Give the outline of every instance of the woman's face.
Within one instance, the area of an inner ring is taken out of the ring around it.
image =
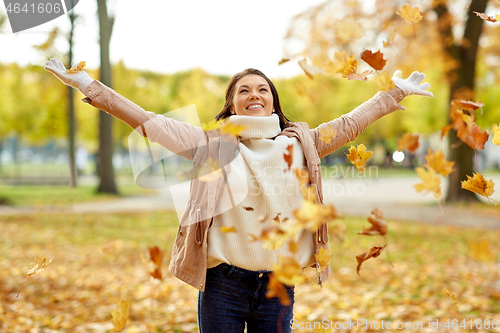
[[[234,92],[232,113],[237,115],[254,116],[270,116],[273,111],[273,96],[269,85],[265,79],[259,75],[253,74],[247,74],[236,82],[235,93]]]

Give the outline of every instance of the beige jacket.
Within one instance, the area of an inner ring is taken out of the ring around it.
[[[203,182],[196,179],[191,180],[191,189],[188,205],[181,219],[174,245],[169,268],[174,276],[204,292],[207,266],[207,233],[212,224],[214,210],[222,196],[225,185],[224,178],[230,170],[230,163],[238,147],[239,137],[221,134],[218,130],[206,132],[199,128],[144,110],[98,81],[93,81],[83,92],[87,96],[84,101],[118,118],[129,125],[142,135],[198,165],[202,165],[211,153],[214,162],[219,162],[222,167],[222,175],[217,181]],[[357,137],[372,123],[381,117],[398,109],[399,103],[405,95],[397,88],[388,93],[380,92],[351,112],[322,125],[315,129],[309,129],[307,123],[291,123],[280,135],[297,138],[302,145],[311,183],[317,186],[319,202],[323,202],[323,195],[320,168],[320,159]],[[328,249],[328,233],[326,223],[313,233],[314,253],[319,254],[319,248]],[[337,132],[337,136],[327,144],[320,140],[318,128],[330,124]],[[316,268],[319,285],[328,278],[331,272],[330,264],[321,272],[317,269],[321,266],[317,262],[311,266]]]

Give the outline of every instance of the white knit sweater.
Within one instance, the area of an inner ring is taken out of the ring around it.
[[[223,262],[242,268],[255,271],[262,270],[272,270],[272,266],[277,263],[280,255],[289,256],[293,255],[288,251],[288,241],[278,249],[270,251],[264,248],[262,241],[252,241],[251,235],[259,236],[264,228],[274,222],[273,219],[278,215],[279,220],[293,219],[293,210],[300,207],[303,197],[300,193],[298,182],[293,172],[293,168],[304,166],[305,161],[301,145],[296,138],[289,138],[285,136],[276,137],[281,131],[279,124],[279,117],[275,114],[266,117],[246,116],[231,116],[230,121],[237,125],[243,125],[248,128],[241,134],[239,149],[243,163],[232,162],[227,182],[232,189],[248,188],[248,193],[241,202],[234,207],[215,216],[213,224],[208,233],[208,268],[213,267]],[[314,263],[312,233],[308,230],[302,230],[295,238],[298,243],[298,251],[296,256],[301,267],[308,267]],[[289,145],[293,145],[293,159],[290,172],[283,156]],[[235,232],[222,232],[221,227],[234,228]],[[268,216],[264,222],[258,222],[261,216]]]

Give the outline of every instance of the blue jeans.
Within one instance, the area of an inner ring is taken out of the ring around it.
[[[291,321],[293,317],[294,287],[286,286],[291,302],[291,306],[283,306],[277,298],[266,298],[269,271],[251,271],[223,263],[207,270],[206,287],[204,292],[198,292],[198,324],[201,333],[223,332],[228,333],[244,333],[245,321],[247,325],[247,333],[273,333],[280,332],[287,333],[291,332]]]

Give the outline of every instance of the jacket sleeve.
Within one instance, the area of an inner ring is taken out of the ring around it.
[[[321,124],[316,128],[310,130],[312,137],[317,148],[319,157],[321,158],[331,153],[345,144],[356,139],[361,134],[365,131],[367,127],[383,116],[391,113],[400,108],[399,102],[404,98],[404,94],[398,87],[388,92],[379,92],[373,97],[350,112],[338,118],[326,123]],[[336,135],[328,144],[318,138],[320,137],[319,129],[331,126],[336,131]]]
[[[196,152],[197,148],[200,144],[205,144],[205,135],[201,128],[160,115],[147,111],[114,91],[110,88],[95,79],[83,92],[87,97],[81,100],[114,116],[127,124],[144,137],[148,137],[151,141],[159,144],[172,152],[188,159],[192,160]]]

